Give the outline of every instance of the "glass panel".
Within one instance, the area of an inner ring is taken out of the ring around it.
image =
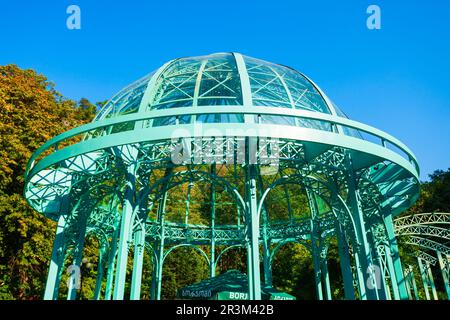
[[[157,118],[153,120],[153,127],[166,126],[171,125],[175,125],[176,123],[176,117],[172,116],[173,117],[163,117]]]
[[[123,89],[107,102],[104,107],[100,110],[95,119],[96,121],[114,116],[128,114],[137,112],[139,108],[141,101],[146,89],[149,82],[154,73],[153,72],[140,79]]]
[[[361,131],[363,130],[358,130],[359,136],[360,134],[360,139],[361,139],[372,142],[373,143],[380,145],[382,144],[382,142],[380,138],[374,135],[367,132]]]
[[[186,58],[176,60],[169,65],[159,77],[155,85],[156,87],[156,93],[154,99],[151,103],[151,109],[164,109],[178,107],[192,106],[192,100],[194,96],[194,92],[197,75],[201,65],[201,58]]]
[[[187,124],[191,122],[191,116],[189,115],[184,115],[180,117],[177,118],[179,118],[178,120],[179,124]]]
[[[409,155],[402,149],[391,143],[387,141],[386,142],[386,147],[392,151],[396,152],[398,154],[407,160],[410,161],[409,159]]]
[[[174,61],[160,76],[156,84],[156,94],[154,99],[151,103],[152,109],[162,109],[192,106],[196,103],[198,105],[242,105],[242,96],[240,79],[235,61],[232,54],[217,54],[213,55],[181,59]],[[199,84],[199,88],[195,87]]]
[[[206,114],[202,115],[197,115],[197,119],[196,120],[197,122],[206,123],[243,123],[244,121],[244,115],[240,114]]]
[[[261,115],[260,120],[261,118],[261,123],[266,124],[271,124],[284,125],[295,126],[296,124],[295,119],[296,118],[287,116],[267,115]]]
[[[165,117],[155,118],[153,121],[153,127],[166,126],[171,125],[175,125],[177,124],[176,121],[177,117],[175,116],[168,116],[170,117]],[[191,119],[191,116],[189,115],[185,115],[178,118],[178,124],[187,124],[190,123]]]
[[[291,108],[289,97],[282,82],[274,70],[275,65],[264,61],[248,57],[244,57],[245,62],[250,80],[250,84],[252,93],[253,105],[262,106],[282,107]]]
[[[343,133],[348,136],[354,137],[359,139],[363,139],[359,130],[344,126],[340,126],[342,130]]]
[[[299,118],[299,126],[303,127],[308,128],[316,129],[326,131],[332,131],[332,127],[330,123],[325,121],[318,120],[312,119],[305,119]]]
[[[108,114],[107,118],[113,115],[124,115],[137,112],[139,108],[143,95],[147,86],[147,83],[145,83],[130,91],[114,103],[113,108],[113,113]]]
[[[279,75],[283,77],[285,83],[291,95],[294,104],[296,109],[299,109],[311,111],[315,111],[330,114],[330,112],[325,101],[321,95],[311,82],[305,78],[302,74],[290,68],[283,66],[276,65],[274,68]]]
[[[218,55],[212,55],[213,59],[209,59],[206,63],[203,71],[199,91],[198,102],[197,104],[202,106],[207,105],[242,105],[242,95],[240,78],[233,55],[229,54],[222,54]]]
[[[341,117],[348,118],[348,117],[336,104],[332,102],[332,106],[333,106],[335,110],[337,115]]]

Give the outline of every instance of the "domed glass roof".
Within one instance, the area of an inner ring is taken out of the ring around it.
[[[234,53],[218,53],[204,56],[181,58],[170,61],[157,70],[128,86],[115,95],[100,111],[94,121],[132,113],[172,108],[204,106],[256,106],[290,108],[345,116],[340,110],[336,108],[314,83],[301,73],[288,67],[249,57]],[[197,116],[197,121],[208,122],[242,122],[238,115],[229,115],[212,114]],[[170,119],[161,119],[161,121],[170,121]],[[217,119],[208,119],[213,116]]]

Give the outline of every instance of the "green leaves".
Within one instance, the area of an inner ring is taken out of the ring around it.
[[[38,74],[33,70],[23,70],[14,65],[0,66],[0,299],[40,299],[45,283],[49,260],[54,236],[55,224],[37,212],[33,211],[22,197],[24,180],[23,176],[26,164],[33,152],[47,140],[60,133],[91,120],[94,116],[95,108],[87,99],[80,100],[80,106],[73,101],[66,100],[54,89],[54,85],[43,76]]]

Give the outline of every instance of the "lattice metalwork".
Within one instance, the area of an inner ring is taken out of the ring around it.
[[[450,240],[450,213],[423,213],[411,215],[407,215],[396,218],[394,224],[397,235],[405,238],[405,242],[418,248],[416,255],[425,293],[427,299],[438,299],[430,266],[438,265],[439,267],[448,299],[450,299],[450,286],[449,281],[450,267],[448,261],[450,254],[450,248],[448,244]],[[415,289],[415,296],[417,300],[417,290]],[[431,293],[429,291],[430,287]]]
[[[66,132],[47,142],[33,154],[27,167],[24,195],[30,205],[58,223],[44,299],[59,298],[59,282],[67,260],[80,265],[86,235],[97,237],[101,245],[95,298],[124,299],[129,248],[134,246],[130,299],[140,299],[144,252],[150,252],[153,265],[152,298],[161,299],[162,270],[166,258],[174,249],[185,246],[195,249],[208,263],[211,277],[215,276],[219,258],[230,250],[243,247],[248,257],[249,298],[261,299],[261,277],[268,286],[272,281],[272,262],[277,251],[288,243],[295,242],[307,247],[313,258],[317,295],[319,299],[332,299],[327,262],[328,249],[333,239],[337,238],[346,299],[379,299],[408,299],[394,232],[393,218],[414,203],[419,193],[419,168],[413,153],[397,139],[377,129],[349,119],[331,101],[317,85],[304,75],[290,68],[234,53],[219,53],[206,56],[175,59],[122,90],[101,109],[93,122]],[[384,279],[381,288],[368,287],[378,262],[382,268]],[[448,237],[448,233],[439,226],[430,226],[429,233],[439,237]],[[424,232],[423,225],[401,228],[404,235]],[[68,299],[77,298],[77,288],[69,287]],[[102,278],[106,279],[103,293]]]

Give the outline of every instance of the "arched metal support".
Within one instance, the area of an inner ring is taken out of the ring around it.
[[[234,53],[223,53],[214,55],[173,60],[120,92],[105,105],[92,123],[70,130],[47,142],[32,156],[26,169],[25,196],[32,207],[55,220],[59,216],[53,211],[60,203],[61,194],[80,195],[93,185],[104,186],[102,203],[95,204],[94,215],[88,226],[106,230],[105,234],[114,239],[109,247],[105,298],[124,299],[129,246],[134,242],[133,272],[131,282],[131,299],[139,299],[146,239],[155,249],[152,297],[160,299],[164,253],[167,246],[186,243],[209,246],[209,274],[214,277],[217,264],[216,246],[241,244],[247,248],[249,291],[250,299],[260,299],[260,244],[263,248],[264,281],[271,285],[270,246],[288,239],[312,238],[312,250],[320,278],[322,295],[331,298],[323,233],[333,228],[335,218],[343,229],[335,231],[342,236],[340,252],[345,254],[340,264],[344,274],[348,276],[351,262],[355,261],[361,299],[378,298],[366,286],[371,275],[366,273],[377,257],[372,246],[369,232],[373,224],[372,215],[379,215],[373,204],[367,205],[367,197],[392,215],[396,215],[413,204],[418,194],[419,167],[413,153],[398,140],[379,130],[341,116],[340,112],[314,83],[297,71]],[[290,223],[270,225],[264,205],[259,167],[275,153],[283,174],[279,181],[289,180],[298,185],[309,186],[322,211],[322,199],[329,212],[316,212],[316,221],[294,219],[290,199],[286,196]],[[166,192],[177,185],[199,181],[211,184],[211,225],[189,225],[189,209],[191,184],[188,191],[184,224],[164,223]],[[61,243],[55,241],[54,255],[45,296],[54,299],[64,262],[65,250],[79,255],[83,244],[72,229]],[[233,226],[219,225],[215,215],[216,192],[223,188],[237,203],[237,223]],[[394,236],[389,236],[389,242],[382,253],[389,258],[388,247],[394,258],[389,268],[391,279],[401,284],[403,278]],[[233,185],[214,171],[216,164],[232,167],[241,166],[246,174]],[[120,189],[121,204],[112,206],[121,213],[116,217],[111,209],[99,210],[115,191],[111,184]],[[262,132],[267,132],[271,141],[277,145],[276,152],[267,147],[266,153],[248,149],[264,139]],[[153,220],[153,214],[137,217],[147,200],[153,204],[159,201],[158,218]],[[151,176],[153,183],[143,182],[154,168],[158,171],[176,167],[175,171],[162,178],[157,174]],[[199,146],[200,150],[184,157],[184,145]],[[239,121],[197,121],[204,118],[239,118]],[[368,188],[359,183],[363,174],[373,184]],[[209,81],[218,82],[204,93],[203,84]],[[210,141],[218,142],[219,152],[210,148]],[[347,278],[347,298],[354,295]],[[215,160],[195,161],[198,154]],[[181,163],[173,160],[178,151],[183,155]],[[367,133],[372,139],[364,139],[359,132]],[[217,138],[210,129],[222,131]],[[246,142],[246,151],[242,153],[241,142]],[[76,217],[73,226],[83,223]],[[244,181],[245,196],[240,195]],[[121,226],[112,226],[115,218]],[[400,150],[388,148],[389,143]],[[137,230],[136,220],[142,224]],[[242,233],[242,215],[245,229]],[[201,170],[211,165],[211,170]],[[203,130],[197,130],[200,122]]]
[[[430,300],[429,286],[432,290],[433,298],[437,298],[435,292],[434,283],[431,272],[430,264],[435,265],[438,261],[440,268],[442,264],[439,258],[441,253],[450,254],[450,249],[446,244],[450,239],[450,234],[448,228],[450,225],[450,213],[431,212],[433,213],[423,213],[403,216],[396,218],[394,222],[395,226],[395,233],[406,238],[406,243],[420,247],[421,249],[435,251],[438,257],[437,259],[424,251],[418,251],[417,256],[418,262],[421,275],[424,285],[426,297]],[[448,297],[450,297],[450,290],[448,283],[445,279],[445,270],[441,269],[441,273],[443,277],[445,289]],[[444,240],[441,243],[438,239]]]
[[[406,227],[413,226],[421,226],[439,224],[439,225],[444,224],[450,224],[450,213],[433,212],[431,213],[422,213],[402,216],[395,219],[395,230],[396,232]]]
[[[425,238],[424,238],[417,236],[412,236],[407,239],[406,243],[416,245],[423,248],[435,251],[439,251],[447,255],[450,255],[450,248],[444,244]]]
[[[232,245],[222,250],[217,257],[215,261],[215,265],[217,266],[220,260],[220,259],[223,255],[226,252],[233,249],[240,248],[245,248],[245,245],[243,244],[235,244],[237,245]]]
[[[202,255],[205,259],[206,264],[209,265],[210,265],[210,260],[208,256],[203,250],[196,246],[191,244],[179,244],[172,247],[165,252],[163,256],[163,262],[172,251],[178,248],[183,247],[190,247],[194,249]]]
[[[448,228],[444,228],[431,225],[404,225],[401,227],[396,226],[395,231],[398,236],[403,236],[414,235],[422,237],[428,236],[430,237],[434,237],[442,239],[446,241],[450,241],[450,229]],[[450,223],[449,226],[450,227]]]

